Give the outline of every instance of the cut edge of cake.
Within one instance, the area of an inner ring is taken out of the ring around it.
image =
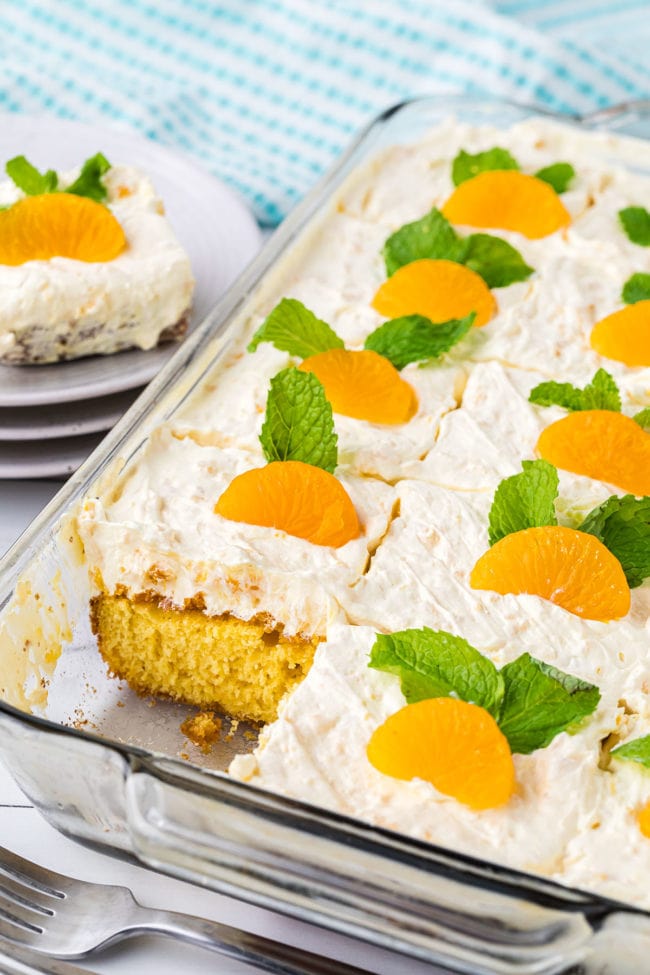
[[[153,594],[130,598],[124,595],[101,593],[91,599],[91,624],[100,652],[112,674],[126,681],[133,690],[142,695],[158,695],[203,709],[217,708],[234,718],[262,723],[276,720],[279,702],[308,673],[321,636],[286,636],[281,625],[264,614],[247,621],[227,615],[209,617],[199,605],[183,608],[168,608]]]

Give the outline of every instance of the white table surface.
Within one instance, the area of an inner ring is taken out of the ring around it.
[[[293,944],[346,961],[370,972],[391,975],[435,975],[432,968],[400,958],[333,934],[271,913],[86,849],[61,835],[46,823],[0,763],[0,844],[45,866],[82,879],[127,885],[145,905],[206,916],[243,929],[252,930],[288,944]],[[98,954],[80,964],[98,973],[137,973],[143,975],[234,975],[260,971],[198,949],[153,936],[126,943]],[[0,481],[0,555],[61,486],[55,482]]]

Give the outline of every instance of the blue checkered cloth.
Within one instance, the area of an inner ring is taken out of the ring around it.
[[[0,5],[0,110],[125,124],[160,142],[188,152],[246,196],[262,224],[279,222],[362,125],[384,107],[414,94],[476,91],[531,102],[562,112],[585,112],[620,101],[650,96],[648,0],[555,0],[443,0],[356,0],[110,0],[4,0]]]

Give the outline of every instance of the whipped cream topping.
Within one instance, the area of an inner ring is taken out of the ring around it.
[[[392,425],[376,424],[333,413],[334,425],[337,436],[339,471],[374,477],[391,482],[405,476],[408,469],[433,448],[437,438],[441,417],[456,408],[466,381],[466,373],[462,365],[434,363],[423,368],[411,363],[399,375],[413,387],[418,403],[417,412],[408,423]],[[251,451],[263,463],[259,437],[262,428],[271,379],[281,370],[300,361],[266,343],[261,344],[253,354],[245,352],[245,344],[239,341],[174,418],[172,427],[177,434],[191,437],[198,443],[225,447],[234,446]]]
[[[561,734],[548,747],[530,755],[514,755],[518,791],[504,807],[477,813],[441,793],[425,780],[401,781],[379,773],[366,759],[366,746],[374,730],[405,704],[397,677],[368,669],[368,655],[375,638],[374,628],[336,624],[330,626],[328,642],[319,646],[309,675],[282,704],[277,721],[265,729],[256,753],[236,758],[229,771],[236,777],[260,787],[371,822],[443,846],[495,860],[523,869],[561,876],[566,845],[584,831],[589,831],[595,819],[600,789],[597,766],[599,733],[605,721],[594,721],[577,736]]]
[[[560,406],[542,407],[529,402],[530,390],[545,379],[541,374],[505,367],[496,362],[477,365],[472,371],[463,394],[461,407],[442,418],[436,443],[420,464],[406,465],[407,474],[455,490],[484,490],[493,492],[501,479],[521,471],[521,461],[536,458],[536,443],[544,429],[569,413]],[[625,493],[613,485],[559,470],[560,484],[557,507],[576,527],[593,508],[611,495]],[[638,409],[623,387],[621,391],[623,412],[630,415]]]
[[[0,357],[8,355],[34,329],[39,331],[50,358],[56,358],[59,351],[66,357],[109,353],[126,346],[148,349],[156,345],[161,331],[180,322],[191,305],[194,281],[189,261],[164,215],[164,207],[149,179],[133,167],[115,164],[103,177],[108,193],[107,205],[123,228],[127,241],[127,248],[110,262],[94,263],[56,257],[46,261],[36,259],[17,266],[0,265]],[[13,204],[23,195],[11,181],[0,184],[0,206]],[[78,169],[61,175],[60,184],[63,189],[79,175]]]
[[[327,635],[304,682],[283,702],[277,721],[264,730],[257,752],[235,759],[230,773],[257,785],[446,846],[650,906],[645,880],[650,862],[650,842],[639,833],[633,811],[650,798],[650,781],[636,765],[613,760],[608,771],[601,743],[612,734],[623,740],[650,732],[650,584],[633,589],[631,610],[624,619],[607,623],[582,619],[535,595],[504,595],[470,589],[469,573],[488,546],[488,513],[498,481],[521,470],[521,460],[534,458],[538,434],[566,411],[529,404],[530,388],[548,378],[584,386],[602,366],[616,377],[628,416],[650,403],[650,368],[631,369],[597,355],[588,344],[594,322],[622,306],[621,289],[631,273],[650,270],[650,250],[630,243],[619,224],[618,209],[649,202],[650,180],[629,170],[648,149],[644,143],[534,120],[503,131],[448,122],[414,145],[397,145],[351,176],[322,220],[302,238],[262,287],[229,354],[120,478],[112,493],[86,503],[79,525],[89,561],[109,592],[121,584],[130,595],[150,588],[177,607],[201,590],[208,613],[227,611],[243,617],[271,611],[292,633],[326,628]],[[528,173],[560,160],[573,163],[577,179],[562,199],[574,218],[571,227],[538,241],[498,230],[535,270],[527,281],[494,291],[499,311],[485,328],[474,328],[439,365],[406,367],[400,374],[416,388],[420,409],[411,423],[391,429],[336,416],[341,476],[365,524],[365,537],[338,550],[322,549],[272,530],[231,523],[212,514],[213,503],[235,473],[263,462],[258,439],[271,377],[295,360],[264,343],[253,355],[244,351],[255,330],[282,297],[296,297],[332,326],[350,348],[359,348],[383,319],[370,305],[386,274],[380,250],[389,234],[444,202],[452,191],[450,161],[461,148],[473,153],[495,145],[507,147]],[[367,668],[374,634],[425,625],[461,635],[501,667],[524,652],[599,686],[602,697],[596,713],[573,735],[562,733],[546,748],[515,759],[518,792],[502,809],[475,813],[423,781],[402,782],[380,774],[367,761],[365,748],[374,729],[405,704],[397,678]],[[561,471],[557,511],[563,524],[577,526],[591,509],[619,490],[601,482]]]
[[[325,318],[352,347],[357,345],[384,320],[370,305],[386,275],[381,249],[388,236],[406,223],[422,218],[434,205],[441,208],[454,189],[451,177],[451,160],[461,148],[473,153],[499,145],[508,148],[527,173],[561,160],[572,162],[577,174],[572,187],[561,199],[573,217],[571,227],[539,240],[530,240],[518,233],[497,229],[496,234],[516,247],[535,272],[527,281],[494,290],[499,311],[485,327],[473,329],[451,354],[454,361],[493,361],[540,372],[544,377],[584,384],[603,363],[617,379],[625,379],[640,387],[640,396],[650,394],[650,369],[632,369],[611,360],[604,360],[591,349],[589,338],[594,323],[622,306],[621,289],[633,272],[650,272],[650,249],[631,244],[621,226],[617,212],[625,206],[640,205],[648,199],[648,179],[622,166],[620,158],[638,163],[639,155],[648,151],[635,140],[596,135],[551,122],[537,120],[516,125],[506,133],[492,127],[472,127],[451,122],[434,130],[419,144],[388,148],[371,166],[354,175],[336,200],[324,231],[319,228],[304,244],[302,254],[282,272],[278,285],[283,294],[303,300],[320,317]],[[456,227],[461,235],[470,234],[474,227]]]

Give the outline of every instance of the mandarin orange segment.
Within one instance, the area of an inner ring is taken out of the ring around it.
[[[475,272],[461,264],[446,260],[420,259],[400,267],[378,290],[372,302],[373,307],[381,314],[391,319],[413,314],[423,315],[436,324],[465,316],[472,311],[476,312],[475,326],[485,325],[497,311],[497,304],[485,281]]]
[[[220,497],[214,509],[216,513],[230,520],[259,526],[275,528],[318,545],[340,547],[360,535],[361,527],[353,504],[343,485],[331,474],[323,469],[298,461],[275,461],[262,468],[253,469],[236,477]]]
[[[457,699],[440,697],[408,705],[389,717],[373,734],[367,747],[367,756],[371,764],[381,773],[403,780],[418,778],[430,782],[439,792],[452,797],[477,811],[501,806],[509,800],[515,788],[514,766],[509,745],[493,717],[483,708]]]
[[[65,193],[54,193],[26,197],[0,213],[0,264],[16,266],[32,260],[48,260],[55,257],[63,257],[92,263],[112,261],[125,249],[127,242],[121,225],[106,207],[88,198]]]
[[[555,190],[545,181],[516,170],[497,170],[484,172],[461,183],[452,194],[442,208],[443,215],[452,223],[481,228],[501,229],[518,232],[531,239],[542,238],[570,224],[571,218]]]
[[[323,385],[327,397],[335,413],[379,424],[402,424],[408,422],[417,411],[418,405],[416,394],[410,384],[402,379],[392,363],[372,350],[351,351],[337,348],[308,357],[299,366],[300,370],[313,373]]]
[[[537,452],[545,459],[560,469],[600,480],[638,496],[650,495],[650,435],[634,420],[622,414],[609,410],[585,410],[572,413],[550,425],[542,432],[537,443]]]
[[[626,615],[630,606],[630,589],[620,562],[594,535],[561,526],[546,526],[526,529],[503,537],[478,560],[470,574],[470,586],[475,589],[496,591],[501,594],[530,594],[544,598],[583,618],[602,621],[618,619]]]
[[[625,307],[597,322],[591,333],[591,346],[599,354],[607,358],[621,362],[629,366],[650,366],[650,300],[642,300]]]
[[[637,811],[636,816],[638,825],[641,832],[645,837],[650,839],[650,803],[648,803]]]

